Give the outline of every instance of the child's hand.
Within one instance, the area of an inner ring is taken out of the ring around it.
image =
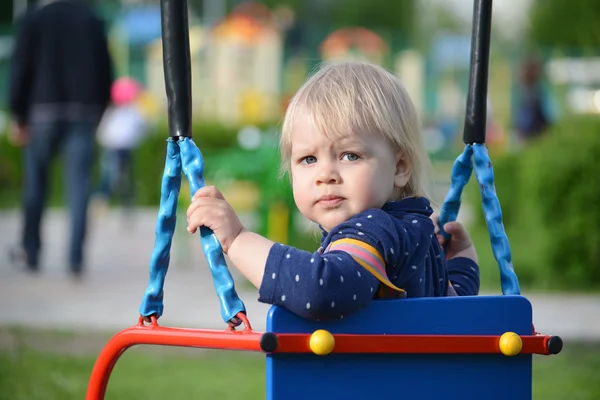
[[[199,189],[192,198],[192,202],[187,211],[188,232],[193,233],[201,226],[206,226],[212,230],[221,244],[224,253],[227,253],[231,245],[244,228],[235,212],[229,204],[224,198],[220,191],[213,186],[210,186]]]
[[[431,217],[435,227],[435,232],[441,246],[447,245],[445,249],[447,259],[458,257],[464,257],[472,259],[476,263],[478,263],[478,258],[476,250],[470,236],[462,224],[456,221],[447,223],[444,226],[444,231],[451,236],[450,240],[446,243],[446,239],[440,234],[439,221],[439,215],[434,213]]]

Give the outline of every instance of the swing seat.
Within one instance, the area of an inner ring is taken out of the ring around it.
[[[556,353],[562,345],[559,337],[546,337],[544,350],[533,331],[531,303],[523,296],[474,296],[463,297],[375,300],[367,307],[342,319],[329,321],[307,321],[280,307],[274,306],[268,311],[266,331],[275,333],[280,342],[276,351],[267,354],[266,370],[267,400],[400,398],[409,399],[532,399],[532,353]],[[326,355],[292,352],[294,346],[285,341],[285,334],[304,333],[304,347],[310,335],[317,330],[325,330],[334,335],[335,343],[333,352]],[[522,337],[522,350],[517,356],[506,356],[499,351],[499,337],[508,332],[512,332]],[[396,339],[397,346],[386,347],[385,337],[362,336],[343,344],[339,334],[384,335],[408,335]],[[286,345],[292,351],[285,352]],[[369,348],[361,353],[360,348]]]

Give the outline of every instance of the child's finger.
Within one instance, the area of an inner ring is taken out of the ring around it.
[[[445,223],[444,228],[445,232],[452,236],[455,240],[461,240],[465,238],[466,236],[466,232],[461,224],[457,222],[450,222],[446,224]]]
[[[433,213],[430,218],[432,221],[434,225],[434,228],[436,233],[439,232],[439,216],[437,213]]]
[[[212,198],[201,198],[196,200],[188,207],[187,216],[187,220],[188,224],[187,228],[188,232],[193,233],[201,226],[211,226],[220,215],[222,215],[221,209],[222,211],[223,200]]]
[[[206,186],[196,191],[193,197],[193,200],[203,197],[207,197],[220,199],[224,199],[223,195],[222,194],[215,186]]]
[[[192,214],[199,210],[200,208],[208,206],[216,206],[216,203],[220,200],[213,198],[199,196],[198,198],[194,198],[192,202],[188,207],[186,213],[186,218],[189,220]]]
[[[440,245],[443,246],[446,242],[446,240],[443,235],[442,235],[438,233],[439,234],[436,234],[437,239]]]
[[[201,214],[197,213],[198,214],[193,214],[188,220],[187,231],[192,234],[196,232],[198,228],[206,224],[206,222]]]

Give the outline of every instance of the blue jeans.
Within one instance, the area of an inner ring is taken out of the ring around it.
[[[70,214],[71,223],[69,261],[71,269],[76,272],[81,270],[83,261],[83,249],[87,225],[87,214],[91,173],[94,153],[95,137],[94,139],[95,124],[88,122],[54,122],[50,123],[37,123],[29,125],[30,142],[25,149],[24,182],[24,228],[22,242],[30,268],[37,268],[39,253],[42,246],[40,235],[41,222],[47,198],[49,175],[52,160],[58,151],[62,150],[64,157],[64,184],[66,191]]]

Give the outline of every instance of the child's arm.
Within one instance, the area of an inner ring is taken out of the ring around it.
[[[471,296],[478,295],[480,287],[480,272],[478,264],[468,257],[455,257],[457,258],[448,259],[446,264],[449,279],[453,288],[457,295],[462,296],[470,295]]]
[[[264,276],[259,291],[259,301],[284,307],[294,313],[308,319],[322,319],[339,318],[365,307],[371,302],[379,287],[379,280],[356,262],[350,254],[340,251],[335,251],[323,253],[317,252],[312,253],[281,244],[275,244],[271,249],[266,265]]]
[[[259,235],[245,230],[236,214],[217,189],[208,187],[197,191],[188,210],[188,231],[195,232],[197,228],[203,225],[212,229],[235,267],[259,289],[259,301],[282,306],[303,317],[314,319],[337,317],[350,313],[364,307],[371,301],[379,286],[379,280],[365,269],[348,253],[341,251],[334,251],[322,254],[318,252],[312,253],[275,243]]]
[[[262,282],[266,264],[269,253],[274,243],[268,239],[258,234],[243,229],[231,245],[227,254],[230,260],[237,269],[258,289]]]

